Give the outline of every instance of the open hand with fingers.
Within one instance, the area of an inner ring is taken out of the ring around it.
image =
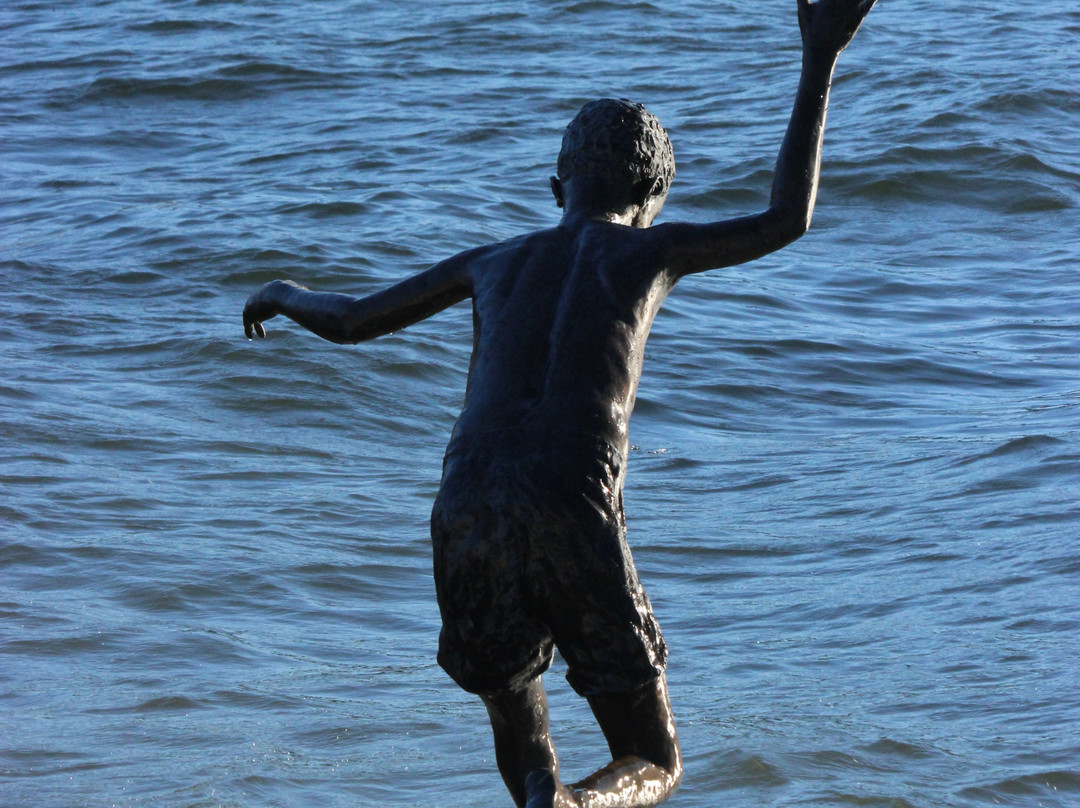
[[[804,48],[830,52],[837,55],[846,47],[854,36],[862,22],[875,4],[876,0],[802,0],[798,0],[798,13]]]

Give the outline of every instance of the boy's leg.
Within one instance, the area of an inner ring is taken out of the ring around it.
[[[661,674],[657,679],[636,690],[625,693],[592,696],[588,701],[608,743],[613,762],[570,787],[576,801],[586,808],[593,804],[639,808],[660,804],[673,794],[682,778],[682,764],[677,733],[672,714],[665,676]]]
[[[542,680],[538,675],[523,688],[480,695],[488,711],[493,732],[497,763],[502,777],[517,806],[525,806],[527,798],[526,779],[532,771],[549,771],[557,778],[558,766],[555,750],[550,736],[548,704]]]
[[[590,697],[589,702],[608,743],[613,761],[585,779],[570,786],[563,786],[558,779],[558,764],[549,731],[547,700],[541,679],[536,677],[525,689],[483,695],[495,737],[496,756],[501,774],[516,804],[530,808],[537,806],[604,806],[608,808],[643,808],[660,804],[673,794],[681,778],[682,766],[677,734],[671,712],[665,678],[661,676],[636,691]]]

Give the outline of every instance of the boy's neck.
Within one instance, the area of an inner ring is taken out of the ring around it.
[[[577,220],[591,220],[641,228],[648,227],[658,211],[662,201],[658,204],[646,194],[644,200],[634,199],[634,188],[620,189],[611,187],[610,183],[593,180],[590,176],[559,181],[556,177],[552,181],[557,203],[564,209],[563,223],[568,224]]]
[[[567,206],[563,213],[562,224],[569,225],[582,221],[590,221],[603,222],[628,226],[632,226],[633,211],[618,212],[585,206]]]

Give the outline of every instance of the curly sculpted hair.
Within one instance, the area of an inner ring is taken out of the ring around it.
[[[565,130],[557,166],[558,177],[564,180],[583,174],[595,174],[634,182],[655,177],[663,177],[665,189],[669,187],[675,174],[675,163],[671,143],[667,133],[656,117],[645,109],[643,105],[625,100],[602,99],[586,103]]]

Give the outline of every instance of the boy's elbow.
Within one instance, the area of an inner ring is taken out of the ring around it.
[[[364,317],[351,320],[342,324],[338,332],[337,343],[353,345],[373,340],[384,335],[391,334],[405,324],[396,323],[383,318]]]
[[[354,345],[374,339],[379,334],[372,332],[370,328],[356,327],[342,330],[332,341],[345,345]]]
[[[793,216],[790,225],[788,234],[792,242],[800,238],[809,231],[811,224],[813,211],[813,207],[808,207],[801,215]]]
[[[777,245],[777,249],[787,245],[801,238],[810,228],[813,210],[812,205],[796,209],[772,209],[768,236],[770,241]]]
[[[371,312],[366,306],[364,300],[356,300],[345,310],[339,316],[336,330],[338,339],[334,340],[342,344],[354,345],[372,340],[379,336],[392,331],[385,319]]]
[[[371,333],[371,329],[363,323],[352,321],[348,318],[338,316],[326,319],[309,327],[312,331],[322,338],[332,343],[342,345],[352,345],[372,339],[376,334]]]

